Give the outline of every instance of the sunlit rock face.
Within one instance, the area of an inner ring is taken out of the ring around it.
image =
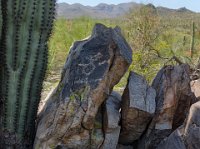
[[[122,128],[121,130],[119,142],[122,144],[131,144],[135,141],[139,139],[144,132],[147,126],[153,117],[154,116],[155,108],[156,104],[155,103],[156,91],[151,87],[148,84],[144,77],[133,72],[130,72],[128,83],[123,94],[122,99],[122,118],[121,122]]]
[[[158,145],[157,149],[172,149],[170,148],[177,149],[198,149],[200,145],[200,141],[199,143],[200,137],[200,102],[196,102],[198,103],[193,104],[190,109],[189,114],[185,123],[186,124],[184,124],[173,132],[170,136],[166,138]]]
[[[127,70],[132,61],[132,53],[131,49],[121,34],[120,29],[117,27],[113,29],[100,24],[96,24],[93,30],[91,37],[82,41],[78,41],[71,47],[69,55],[63,69],[61,79],[59,84],[49,98],[41,113],[39,115],[37,132],[35,142],[35,148],[40,148],[44,149],[60,147],[63,148],[79,148],[86,149],[91,147],[98,148],[103,142],[104,136],[102,133],[101,121],[96,119],[97,112],[102,104],[111,92],[115,84],[116,85]],[[99,123],[99,126],[94,124]]]
[[[145,134],[139,142],[139,149],[155,149],[161,141],[167,137],[175,130],[184,123],[185,120],[189,111],[191,104],[195,102],[195,97],[193,93],[191,92],[189,70],[189,65],[183,64],[182,65],[174,66],[166,66],[164,67],[159,71],[152,84],[152,86],[156,91],[156,108],[155,115],[147,129],[147,130]]]

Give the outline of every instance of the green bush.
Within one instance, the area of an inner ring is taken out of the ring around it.
[[[188,63],[193,66],[197,61],[200,53],[200,26],[199,15],[191,13],[181,13],[177,12],[170,15],[168,14],[165,15],[160,13],[151,5],[148,5],[143,8],[131,10],[125,17],[114,19],[97,20],[87,17],[83,17],[75,19],[68,20],[62,19],[58,19],[55,24],[53,35],[50,41],[49,46],[49,57],[48,74],[59,74],[62,68],[65,61],[71,45],[74,41],[83,39],[89,36],[95,23],[102,23],[108,26],[120,26],[125,37],[131,46],[133,51],[133,62],[129,70],[132,70],[140,74],[145,76],[150,83],[154,77],[159,70],[163,65],[168,64],[171,57],[175,56],[179,58],[182,62]],[[192,60],[190,57],[191,29],[191,22],[194,21],[196,26],[195,33],[194,56]],[[121,87],[120,88],[125,86],[128,75],[128,72],[116,87]]]

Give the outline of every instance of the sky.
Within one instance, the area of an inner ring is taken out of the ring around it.
[[[80,3],[84,5],[87,5],[94,6],[100,3],[115,4],[123,3],[128,2],[147,3],[151,3],[155,5],[156,6],[162,6],[170,8],[172,8],[176,9],[181,7],[185,7],[191,10],[198,12],[200,12],[200,0],[56,0],[59,2],[65,2],[71,4],[76,3]]]

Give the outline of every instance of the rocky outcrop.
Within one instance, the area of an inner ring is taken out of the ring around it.
[[[163,140],[157,147],[156,149],[187,149],[186,147],[182,136],[184,132],[183,133],[184,129],[181,127],[179,128],[175,131],[168,137]]]
[[[185,144],[187,149],[199,149],[200,147],[200,102],[196,102],[198,103],[193,104],[190,109],[190,112],[187,119],[185,126],[184,136]]]
[[[132,144],[134,141],[139,139],[145,130],[147,126],[153,117],[155,110],[155,100],[156,94],[155,90],[151,87],[149,86],[144,77],[141,76],[133,72],[130,72],[128,83],[122,96],[122,115],[121,124],[122,128],[121,130],[119,142],[122,144]]]
[[[51,95],[48,100],[42,111],[39,115],[37,132],[35,142],[35,148],[46,149],[59,147],[62,148],[72,148],[74,149],[79,148],[83,149],[92,148],[96,148],[102,144],[102,140],[101,121],[99,128],[95,126],[97,112],[102,104],[111,92],[115,84],[117,84],[128,68],[132,60],[132,54],[131,49],[121,34],[119,28],[117,27],[113,29],[100,24],[96,24],[93,30],[91,37],[82,41],[75,42],[71,49],[63,70],[60,83]]]
[[[102,149],[116,149],[118,142],[121,126],[120,128],[119,124],[121,116],[120,112],[121,104],[121,95],[116,92],[112,92],[112,93],[108,98],[105,103],[105,106],[103,111],[104,115],[104,121],[103,121],[105,137],[104,142],[102,145]]]
[[[191,87],[192,93],[193,91],[195,95],[198,100],[200,100],[200,79],[196,80],[191,81]]]
[[[75,42],[71,49],[62,73],[60,82],[56,89],[50,94],[38,117],[37,128],[37,132],[34,147],[36,149],[49,149],[53,148],[68,149],[72,148],[77,149],[127,149],[131,148],[138,149],[198,149],[200,145],[200,120],[200,102],[195,103],[198,89],[198,85],[191,91],[189,71],[189,66],[185,64],[177,66],[164,66],[158,73],[150,87],[145,78],[133,72],[130,73],[126,87],[122,95],[112,91],[114,87],[125,73],[132,61],[132,54],[131,49],[121,34],[119,27],[112,29],[100,24],[96,24],[93,30],[91,37],[82,41]]]
[[[156,90],[157,95],[156,98],[156,110],[155,115],[151,123],[148,128],[147,132],[139,142],[139,149],[155,149],[160,142],[165,138],[169,136],[173,131],[183,124],[184,121],[188,113],[189,109],[191,105],[194,101],[195,99],[194,95],[191,91],[190,84],[189,70],[189,66],[184,64],[177,66],[166,66],[160,70],[160,71],[155,78],[152,85]],[[174,135],[178,135],[178,132],[175,132]]]
[[[189,114],[187,120],[185,124],[179,128],[174,132],[167,138],[162,142],[160,144],[157,149],[199,149],[200,145],[200,102],[197,102],[191,106]]]

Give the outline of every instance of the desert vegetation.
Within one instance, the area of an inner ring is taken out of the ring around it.
[[[166,64],[177,63],[178,58],[182,63],[189,63],[194,69],[198,63],[200,50],[200,21],[198,18],[200,14],[183,9],[177,10],[175,11],[165,10],[165,8],[156,8],[150,4],[139,8],[131,9],[125,16],[112,19],[94,19],[87,16],[73,19],[68,19],[60,18],[56,19],[53,34],[49,43],[49,57],[48,70],[46,80],[45,89],[47,89],[58,81],[60,72],[65,61],[65,58],[69,51],[70,47],[74,41],[83,39],[89,36],[95,23],[101,23],[111,27],[118,25],[122,30],[125,37],[133,50],[133,64],[128,70],[133,70],[138,73],[145,76],[150,83],[160,68]],[[128,72],[116,87],[124,87],[127,79]],[[51,79],[53,74],[56,79]],[[175,61],[174,57],[177,58]]]
[[[162,7],[156,7],[151,4],[146,5],[138,4],[121,16],[117,11],[130,8],[129,4],[118,4],[109,16],[110,11],[115,5],[100,4],[94,8],[77,4],[72,5],[72,9],[76,17],[71,13],[68,18],[56,16],[56,0],[33,0],[30,4],[25,0],[9,1],[5,3],[0,3],[0,82],[0,148],[11,149],[55,149],[59,148],[88,149],[123,149],[127,148],[148,149],[170,149],[174,148],[185,149],[195,149],[200,147],[199,125],[200,97],[200,25],[199,14],[184,8],[175,10]],[[84,12],[94,13],[99,18],[84,16],[80,17],[76,12],[80,9]]]

